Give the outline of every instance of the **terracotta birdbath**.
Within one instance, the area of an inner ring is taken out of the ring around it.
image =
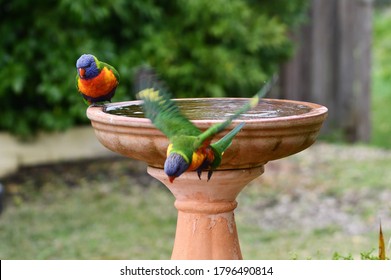
[[[300,152],[313,144],[327,115],[327,107],[311,103],[285,100],[263,99],[257,107],[244,115],[215,138],[218,139],[227,133],[237,124],[244,121],[246,124],[234,139],[232,144],[224,154],[222,163],[209,182],[205,173],[199,180],[196,172],[186,172],[171,184],[163,170],[168,140],[163,134],[152,125],[149,119],[144,118],[140,101],[113,103],[104,108],[100,107],[89,107],[87,113],[99,141],[110,150],[125,156],[146,162],[148,166],[147,170],[149,174],[163,183],[176,198],[175,205],[178,211],[177,228],[171,259],[242,259],[234,214],[234,210],[237,206],[236,198],[245,186],[264,172],[264,165],[269,161],[279,159]],[[249,100],[244,98],[228,98],[220,99],[177,99],[178,106],[202,131],[214,124],[221,121]]]

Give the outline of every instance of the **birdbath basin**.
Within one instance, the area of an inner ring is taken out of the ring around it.
[[[113,103],[104,107],[88,107],[87,113],[99,141],[110,150],[125,156],[146,162],[148,166],[147,170],[149,174],[163,183],[176,198],[175,205],[178,211],[177,228],[171,259],[242,259],[234,215],[234,210],[237,205],[236,198],[245,186],[264,172],[264,165],[269,161],[279,159],[300,152],[313,144],[327,115],[327,107],[312,103],[286,100],[263,99],[257,107],[244,114],[221,133],[214,138],[218,140],[241,122],[247,123],[235,137],[232,144],[224,153],[221,165],[213,174],[209,182],[205,173],[200,181],[196,172],[185,172],[171,184],[163,170],[169,140],[144,116],[140,101]],[[203,99],[177,99],[176,101],[182,112],[198,127],[203,130],[223,120],[249,100],[245,98],[205,98]]]

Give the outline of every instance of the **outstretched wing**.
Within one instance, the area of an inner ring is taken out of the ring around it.
[[[211,138],[223,130],[229,125],[230,125],[233,120],[237,118],[243,113],[244,113],[258,105],[259,101],[267,94],[278,80],[278,76],[273,76],[271,80],[267,83],[250,99],[248,103],[238,110],[224,121],[224,122],[216,124],[212,126],[200,135],[195,142],[195,149],[201,146],[206,140]]]
[[[139,75],[138,89],[139,87],[138,97],[143,100],[143,108],[145,114],[159,130],[163,132],[170,140],[174,137],[183,135],[192,136],[198,136],[201,132],[192,122],[183,115],[174,100],[170,99],[170,95],[156,78],[156,75],[147,72]]]
[[[233,138],[235,137],[238,132],[242,129],[245,124],[245,122],[242,122],[233,129],[223,137],[211,145],[219,154],[222,154],[232,143]]]

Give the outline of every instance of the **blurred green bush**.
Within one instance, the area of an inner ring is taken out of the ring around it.
[[[34,1],[24,0],[0,1],[0,37],[0,130],[6,130],[21,136],[28,136],[39,130],[61,130],[74,125],[89,122],[85,116],[85,106],[75,88],[75,61],[82,53],[92,53],[102,60],[115,66],[121,74],[121,84],[113,101],[133,99],[132,81],[136,66],[147,63],[156,68],[176,97],[225,96],[251,96],[259,87],[261,82],[277,70],[278,64],[287,59],[292,52],[293,47],[287,36],[289,29],[304,19],[308,0],[275,1],[257,0],[178,0],[174,1],[140,0],[127,1],[123,0],[100,1],[86,0],[40,0]]]

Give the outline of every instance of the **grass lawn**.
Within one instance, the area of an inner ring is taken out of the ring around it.
[[[176,214],[172,206],[173,200],[166,190],[156,183],[148,183],[149,187],[141,187],[139,182],[133,178],[138,171],[132,174],[126,173],[126,168],[133,168],[125,161],[103,161],[92,164],[89,169],[84,172],[76,170],[72,167],[62,167],[62,169],[72,181],[71,185],[65,180],[56,180],[56,170],[47,169],[22,170],[26,173],[21,182],[8,185],[13,194],[10,199],[13,203],[0,218],[0,259],[6,259],[155,259],[165,258],[169,256],[175,228]],[[93,174],[97,172],[96,179],[86,178],[83,174]],[[118,176],[117,181],[110,176]],[[108,175],[107,171],[116,172]],[[33,179],[34,174],[39,177]]]
[[[114,160],[66,166],[61,169],[25,169],[22,178],[6,181],[11,193],[7,209],[0,217],[0,259],[169,259],[175,234],[176,216],[172,195],[159,183],[147,177],[143,166],[132,160]],[[334,255],[359,259],[361,253],[377,254],[378,222],[381,217],[387,242],[391,235],[391,190],[388,185],[391,180],[391,153],[364,147],[352,147],[327,144],[318,144],[303,152],[267,165],[265,174],[250,184],[238,198],[239,205],[236,212],[236,217],[243,255],[245,259],[332,259]],[[59,171],[67,176],[58,176]]]

